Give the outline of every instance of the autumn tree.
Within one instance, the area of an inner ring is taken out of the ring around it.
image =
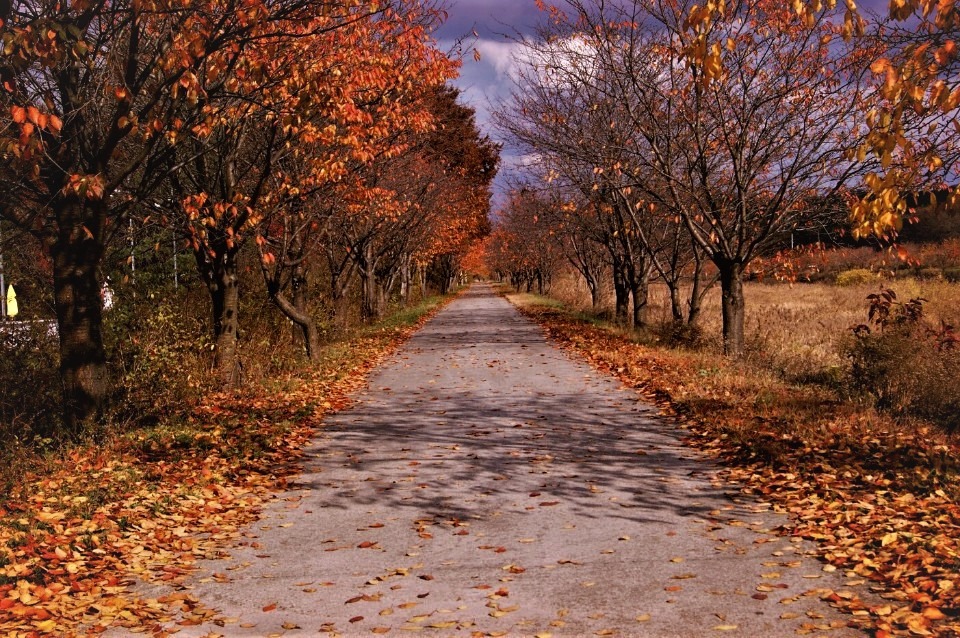
[[[865,120],[870,129],[870,135],[855,153],[856,160],[863,162],[869,158],[881,164],[865,176],[866,194],[853,205],[851,216],[854,237],[894,237],[912,213],[910,202],[913,194],[922,191],[950,191],[946,209],[956,212],[960,198],[960,128],[957,123],[960,112],[960,58],[957,43],[960,39],[960,15],[953,4],[923,0],[906,0],[889,3],[889,21],[879,26],[867,23],[856,15],[860,27],[857,41],[881,40],[884,48],[871,65],[881,102],[866,114]],[[802,4],[796,8],[803,16],[817,10]]]
[[[543,295],[549,288],[553,278],[564,259],[555,235],[554,217],[557,213],[556,203],[530,187],[519,187],[513,189],[509,194],[507,203],[499,213],[497,223],[492,236],[489,255],[491,269],[507,274],[518,292],[523,288],[528,292],[535,290]]]
[[[597,172],[612,173],[633,193],[634,205],[655,205],[659,214],[677,217],[720,274],[725,352],[736,355],[743,350],[743,277],[747,264],[773,247],[783,233],[821,213],[808,203],[817,197],[824,199],[849,187],[865,166],[849,161],[849,153],[866,138],[856,124],[856,114],[871,99],[866,70],[872,51],[850,45],[840,37],[846,27],[839,12],[821,12],[810,22],[779,2],[745,0],[728,5],[701,23],[690,18],[693,3],[636,1],[618,4],[573,0],[566,3],[570,15],[556,9],[552,18],[557,37],[575,42],[588,71],[574,79],[617,106],[617,126],[623,129],[615,162],[597,165]]]
[[[605,230],[605,226],[595,205],[575,191],[570,190],[566,192],[558,191],[559,201],[558,209],[557,232],[561,239],[562,250],[571,266],[582,276],[591,296],[591,302],[594,309],[599,309],[603,282],[609,263],[605,247],[609,239]]]
[[[424,278],[428,269],[442,274],[436,283],[443,293],[450,286],[452,277],[459,274],[459,260],[471,241],[485,233],[491,181],[495,175],[498,161],[498,147],[481,135],[475,123],[473,110],[458,103],[459,92],[454,88],[438,87],[424,93],[422,104],[432,123],[428,131],[410,130],[400,138],[405,150],[398,154],[381,158],[356,176],[364,185],[344,200],[336,237],[342,248],[328,251],[337,272],[357,271],[361,286],[361,312],[366,319],[378,318],[397,283],[403,300],[409,295],[412,272],[416,267]],[[342,256],[334,262],[334,255]],[[343,264],[349,258],[350,266]]]
[[[429,114],[417,103],[422,93],[452,76],[454,64],[433,46],[427,30],[437,21],[437,13],[420,3],[402,2],[382,6],[344,2],[334,10],[326,4],[314,16],[303,15],[263,34],[257,47],[235,62],[227,78],[216,78],[214,86],[204,87],[204,126],[195,128],[183,151],[182,168],[172,178],[183,199],[178,221],[193,246],[200,272],[211,295],[217,371],[222,385],[233,385],[237,380],[238,277],[236,256],[251,236],[257,239],[268,296],[278,309],[302,329],[308,356],[317,351],[317,330],[304,304],[306,271],[318,240],[316,234],[329,226],[320,216],[331,209],[323,199],[339,197],[345,187],[363,190],[364,185],[350,179],[356,172],[402,152],[406,145],[398,135],[430,129]],[[423,82],[414,86],[406,78],[418,76]],[[294,301],[288,297],[287,285],[294,287]],[[363,193],[349,193],[355,200],[364,198]]]
[[[444,178],[438,204],[446,209],[446,214],[439,218],[426,242],[419,247],[414,256],[417,261],[431,269],[441,292],[446,293],[461,270],[461,262],[476,242],[490,233],[490,225],[487,217],[490,207],[493,181],[499,170],[500,146],[481,133],[476,121],[474,109],[461,103],[459,90],[448,86],[433,94],[431,108],[438,124],[426,144],[427,153],[432,163],[440,169]]]
[[[252,43],[251,34],[299,11],[303,2],[269,5],[254,1],[209,3],[202,1],[118,2],[90,1],[66,3],[43,0],[0,4],[0,34],[5,54],[0,66],[0,148],[4,161],[0,176],[6,196],[0,207],[0,215],[40,239],[51,253],[56,314],[59,329],[65,427],[77,433],[100,414],[110,389],[101,328],[102,321],[98,269],[110,238],[122,229],[131,212],[149,198],[169,173],[178,143],[197,125],[195,104],[202,98],[201,82],[208,73],[217,73],[216,65]]]

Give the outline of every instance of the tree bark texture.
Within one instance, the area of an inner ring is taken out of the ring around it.
[[[743,272],[743,266],[736,262],[725,262],[717,263],[720,274],[721,288],[723,325],[722,329],[724,354],[736,357],[742,355],[744,344],[744,321],[745,313],[742,276]]]
[[[98,240],[102,232],[104,216],[101,202],[84,203],[73,197],[57,200],[52,206],[58,219],[58,233],[51,247],[53,266],[54,294],[60,345],[60,372],[63,396],[63,423],[66,431],[74,435],[82,433],[101,417],[106,406],[110,385],[102,334],[102,305],[97,270],[102,258],[102,242]]]

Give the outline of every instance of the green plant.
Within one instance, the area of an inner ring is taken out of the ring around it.
[[[46,322],[28,322],[17,324],[8,324],[0,334],[0,386],[3,390],[0,394],[0,444],[3,448],[47,440],[58,432],[60,419],[60,383],[57,373],[59,366],[56,333],[51,334],[49,326]]]
[[[161,302],[120,305],[111,310],[107,318],[108,339],[112,346],[111,366],[116,377],[117,390],[113,399],[115,420],[141,426],[155,424],[166,416],[180,412],[194,404],[209,380],[209,343],[200,320],[185,309],[186,299],[169,297]]]

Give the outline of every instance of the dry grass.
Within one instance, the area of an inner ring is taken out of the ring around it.
[[[790,379],[802,380],[835,378],[850,367],[843,350],[851,337],[851,326],[867,322],[868,296],[884,285],[893,289],[902,301],[917,297],[924,298],[926,315],[934,324],[942,321],[960,327],[960,284],[937,280],[910,279],[879,280],[872,284],[842,287],[821,283],[747,283],[745,287],[746,311],[747,361]],[[721,347],[720,289],[715,286],[705,299],[701,323],[706,352],[719,352]],[[572,274],[558,277],[549,294],[574,310],[590,312],[590,296],[583,282]],[[653,324],[666,324],[670,319],[669,297],[665,286],[655,284],[651,286],[649,318]],[[612,291],[607,291],[603,311],[609,313],[612,306]]]

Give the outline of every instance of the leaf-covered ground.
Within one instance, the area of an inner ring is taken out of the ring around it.
[[[727,478],[791,517],[780,533],[816,541],[827,569],[843,570],[850,584],[862,583],[878,594],[881,603],[868,605],[836,595],[827,599],[873,625],[875,635],[960,636],[960,517],[957,460],[960,449],[958,442],[921,425],[906,426],[837,398],[823,388],[793,386],[761,371],[749,371],[719,356],[640,346],[617,331],[592,324],[555,306],[538,305],[529,297],[512,297],[524,313],[539,322],[557,343],[586,357],[594,367],[614,375],[644,393],[690,430],[690,442],[724,460]]]
[[[138,581],[174,584],[184,579],[198,559],[217,556],[243,525],[255,519],[263,500],[295,471],[299,450],[327,412],[345,407],[350,394],[364,383],[365,374],[422,324],[428,314],[400,325],[365,331],[347,342],[330,346],[311,376],[283,381],[272,390],[212,396],[180,423],[118,437],[105,446],[81,446],[66,454],[56,470],[25,477],[18,491],[0,502],[0,635],[15,637],[96,634],[114,625],[133,633],[165,635],[164,623],[198,624],[214,614],[186,592],[145,600],[130,587]]]

